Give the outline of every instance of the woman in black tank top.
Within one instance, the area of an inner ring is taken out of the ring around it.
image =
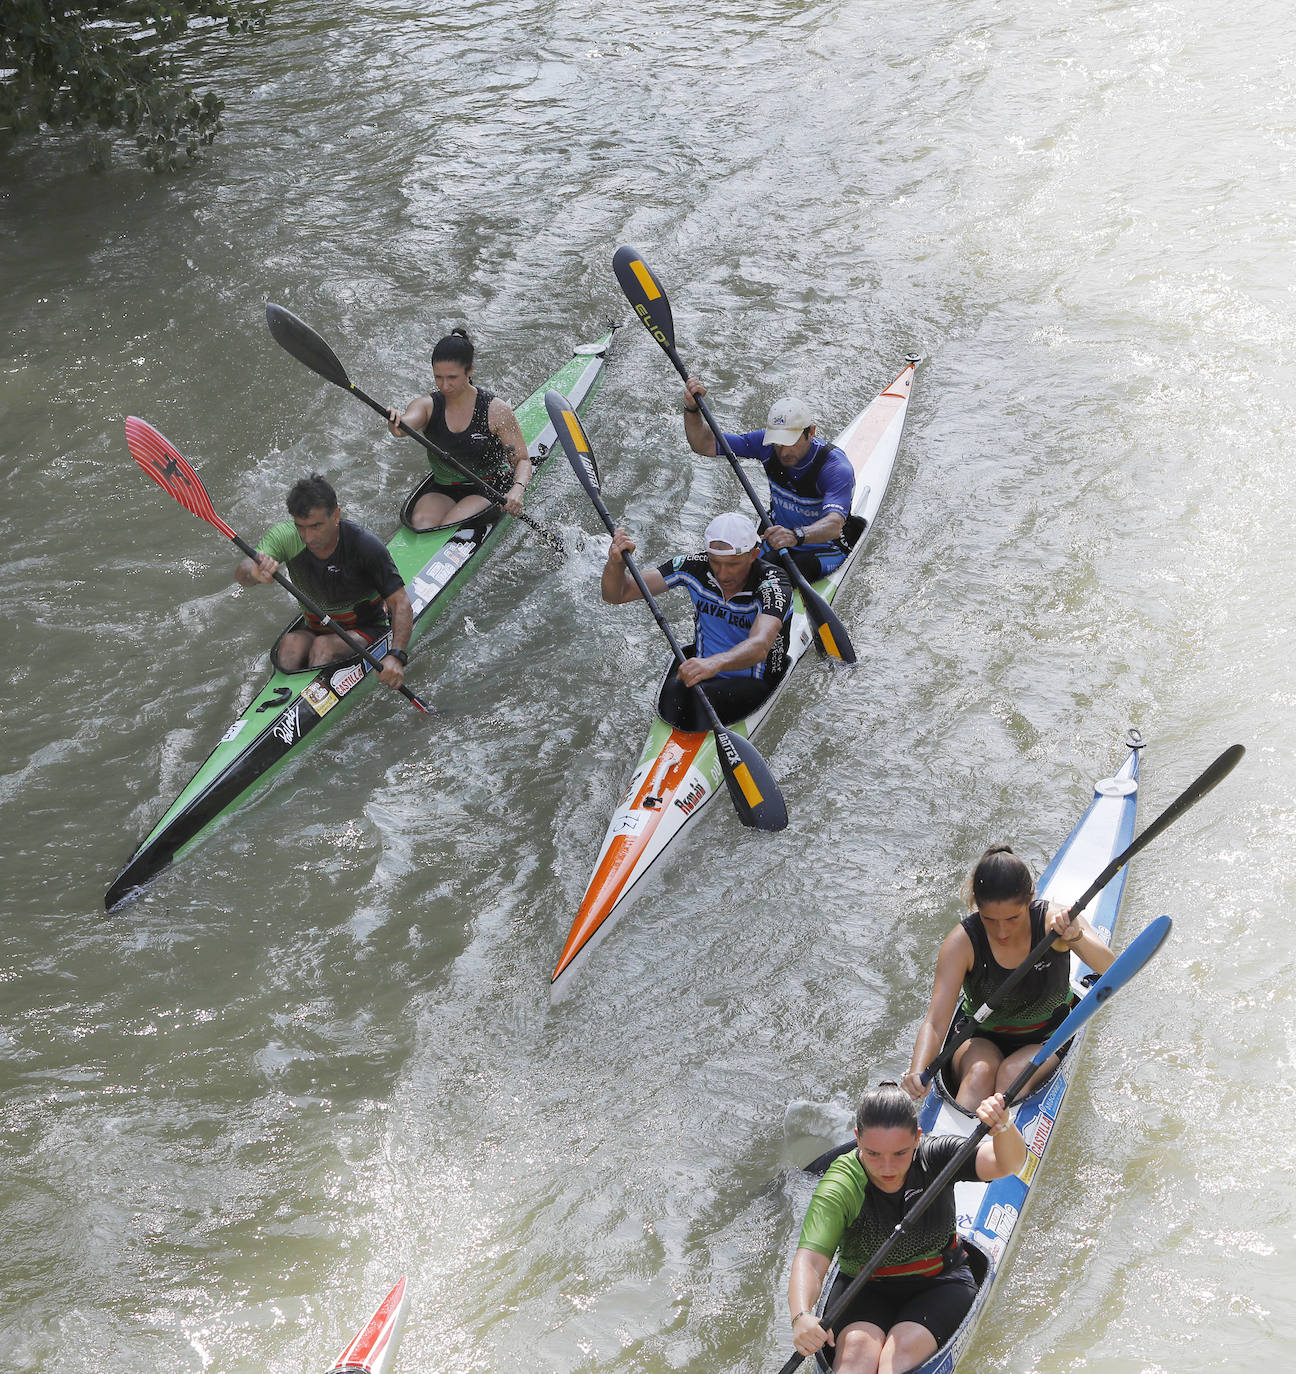
[[[472,383],[474,349],[465,330],[457,329],[437,342],[432,354],[434,392],[413,400],[402,413],[389,409],[389,431],[399,436],[398,422],[421,432],[489,485],[505,493],[504,509],[514,517],[522,512],[525,488],[534,472],[518,422],[508,404]],[[458,523],[488,508],[493,503],[454,469],[432,457],[433,471],[444,478],[443,489],[421,495],[411,514],[413,527],[420,530]]]
[[[1064,1007],[1069,997],[1069,957],[1071,953],[1100,974],[1112,965],[1115,955],[1082,916],[1072,921],[1063,906],[1036,901],[1034,881],[1026,864],[1006,845],[987,849],[965,884],[963,896],[971,913],[941,943],[930,1006],[916,1040],[910,1069],[901,1086],[918,1100],[928,1092],[919,1075],[939,1052],[961,999],[975,1012],[1020,964],[1048,930],[1056,935],[1037,971],[1030,973],[1005,1006],[992,1012],[988,1022],[1002,1021],[1002,1033],[988,1031],[966,1040],[955,1053],[950,1065],[958,1103],[971,1111],[990,1094],[1007,1089],[1049,1036],[1045,1029],[1058,1005]],[[1056,1055],[1042,1065],[1031,1086],[1055,1071]]]

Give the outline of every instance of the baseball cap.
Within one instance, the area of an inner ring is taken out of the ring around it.
[[[799,440],[803,431],[814,423],[813,413],[805,402],[793,395],[775,401],[769,411],[762,441],[766,444],[792,445]]]
[[[759,541],[757,527],[751,519],[739,513],[724,513],[714,518],[706,527],[705,538],[708,552],[723,556],[745,553],[756,547]]]

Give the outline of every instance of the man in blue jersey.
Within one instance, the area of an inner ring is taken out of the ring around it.
[[[235,568],[235,581],[248,588],[269,583],[282,563],[295,586],[314,600],[338,624],[369,646],[391,631],[390,647],[382,662],[379,682],[398,689],[403,683],[413,619],[410,599],[387,546],[364,527],[343,519],[333,487],[315,472],[293,484],[286,502],[291,519],[272,526],[263,536],[255,559],[245,558]],[[352,656],[352,649],[309,611],[305,616],[305,628],[285,632],[277,646],[277,666],[287,673],[320,666]]]
[[[724,436],[736,457],[760,461],[770,485],[770,525],[765,537],[769,550],[788,549],[801,572],[812,581],[836,569],[850,550],[843,534],[854,496],[854,470],[844,451],[817,437],[812,411],[797,397],[784,397],[770,406],[765,429]],[[715,437],[702,416],[697,402],[706,395],[706,388],[695,375],[687,377],[683,417],[686,437],[694,453],[711,457],[721,452]]]
[[[658,707],[663,718],[684,730],[706,730],[710,725],[692,687],[701,685],[722,722],[730,723],[745,716],[769,694],[785,672],[792,603],[791,583],[783,569],[759,558],[759,534],[753,521],[740,513],[718,515],[705,529],[705,550],[677,557],[652,569],[640,569],[646,586],[654,598],[675,585],[684,588],[693,603],[695,641],[686,662],[667,680]],[[637,547],[624,529],[616,529],[601,576],[601,592],[604,602],[621,605],[642,596],[622,557]]]

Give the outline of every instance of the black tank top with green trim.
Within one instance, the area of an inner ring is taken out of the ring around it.
[[[505,490],[512,484],[512,471],[502,443],[489,427],[489,408],[495,395],[484,388],[478,388],[472,416],[468,427],[462,431],[451,431],[446,424],[444,396],[434,390],[431,396],[432,414],[423,432],[432,443],[452,456],[485,482]],[[434,473],[448,485],[464,484],[463,475],[430,453],[429,461]]]
[[[998,1033],[1019,1034],[1043,1028],[1060,1008],[1065,1008],[1070,999],[1070,956],[1068,952],[1056,950],[1051,943],[1042,957],[1036,961],[1023,980],[983,1024],[986,1030]],[[962,983],[962,1013],[969,1017],[984,1004],[992,1000],[1012,970],[1003,967],[994,958],[978,911],[962,916],[961,924],[973,947],[973,965]],[[1032,949],[1042,940],[1046,929],[1048,903],[1038,898],[1029,904]]]

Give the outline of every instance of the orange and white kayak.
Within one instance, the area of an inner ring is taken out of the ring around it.
[[[400,1341],[409,1302],[406,1277],[402,1276],[385,1298],[368,1322],[342,1352],[327,1374],[390,1374]]]
[[[625,793],[608,827],[593,873],[551,979],[551,996],[559,1001],[571,985],[575,972],[623,913],[649,872],[692,826],[709,802],[725,789],[713,733],[686,733],[657,716]],[[813,586],[830,603],[862,554],[893,472],[911,396],[917,359],[911,356],[898,376],[847,427],[835,441],[853,464],[855,480],[851,527],[859,531],[847,559]],[[813,631],[798,594],[794,603],[787,670],[772,694],[750,715],[726,728],[751,738],[785,691],[794,669],[813,643]]]

